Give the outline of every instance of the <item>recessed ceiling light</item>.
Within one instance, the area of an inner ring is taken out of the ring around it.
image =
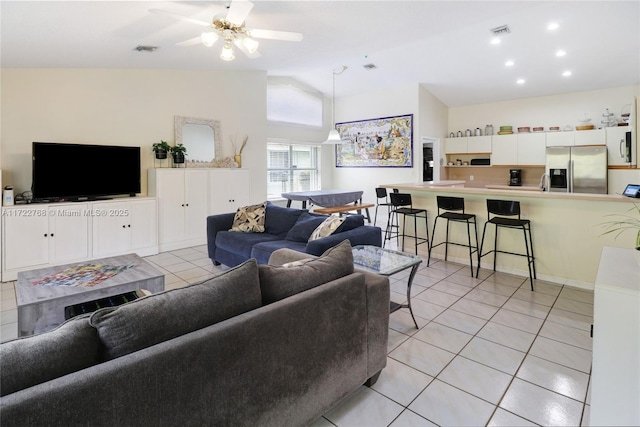
[[[505,66],[508,67],[510,67],[514,65],[514,61],[510,60],[509,60],[505,62]]]
[[[490,43],[494,45],[500,44],[501,43],[501,39],[499,37],[495,37],[491,39]]]
[[[566,51],[565,51],[561,49],[557,51],[556,54],[557,57],[562,57],[566,55]]]
[[[547,28],[549,31],[553,31],[559,28],[559,24],[555,22],[552,22],[548,24]]]
[[[572,75],[572,72],[568,70],[566,72],[565,70],[562,74],[563,77],[567,77]]]
[[[524,84],[525,83],[525,79],[519,78],[521,79],[519,79],[515,82],[520,85]]]

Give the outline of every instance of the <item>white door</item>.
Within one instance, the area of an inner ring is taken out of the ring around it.
[[[146,200],[142,201],[133,201],[126,204],[130,212],[129,221],[131,236],[131,245],[130,249],[133,250],[151,247],[157,245],[157,215],[156,202],[153,200]]]
[[[3,250],[4,260],[3,270],[22,269],[26,267],[34,267],[49,263],[49,221],[47,208],[3,208],[4,244]]]
[[[186,208],[185,191],[185,170],[169,170],[163,171],[157,170],[157,187],[156,191],[158,203],[159,215],[159,244],[166,244],[181,241],[185,239],[185,222],[186,216],[185,212]]]
[[[125,253],[130,248],[130,232],[127,226],[129,219],[127,205],[123,203],[97,203],[93,205],[94,218],[93,221],[93,244],[94,256],[105,256]]]
[[[185,235],[186,239],[197,239],[206,238],[206,218],[208,214],[208,194],[209,174],[209,170],[187,170],[185,182]]]
[[[236,211],[239,207],[248,206],[251,202],[250,197],[250,189],[251,187],[249,170],[235,169],[237,170],[229,170],[227,175],[228,189],[228,199],[230,200],[230,204],[227,210],[229,212]]]
[[[89,258],[89,225],[88,204],[74,204],[72,205],[62,205],[53,207],[49,207],[50,254],[49,263],[59,263],[70,262]]]

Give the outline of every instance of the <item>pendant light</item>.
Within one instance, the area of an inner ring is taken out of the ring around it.
[[[342,144],[341,138],[338,132],[335,128],[335,76],[343,73],[348,67],[343,65],[342,68],[339,72],[333,71],[333,85],[332,108],[332,125],[333,127],[329,133],[327,140],[323,142],[323,144],[332,145],[337,145]]]

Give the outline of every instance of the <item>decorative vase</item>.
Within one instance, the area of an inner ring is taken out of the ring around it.
[[[234,160],[237,164],[239,169],[240,168],[242,167],[242,159],[241,155],[234,155]]]

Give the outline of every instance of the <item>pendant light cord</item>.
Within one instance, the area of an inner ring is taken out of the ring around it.
[[[335,76],[341,74],[348,69],[348,67],[343,65],[340,71],[338,72],[337,73],[334,69],[333,72],[333,86],[332,107],[332,114],[333,126],[335,126]]]

